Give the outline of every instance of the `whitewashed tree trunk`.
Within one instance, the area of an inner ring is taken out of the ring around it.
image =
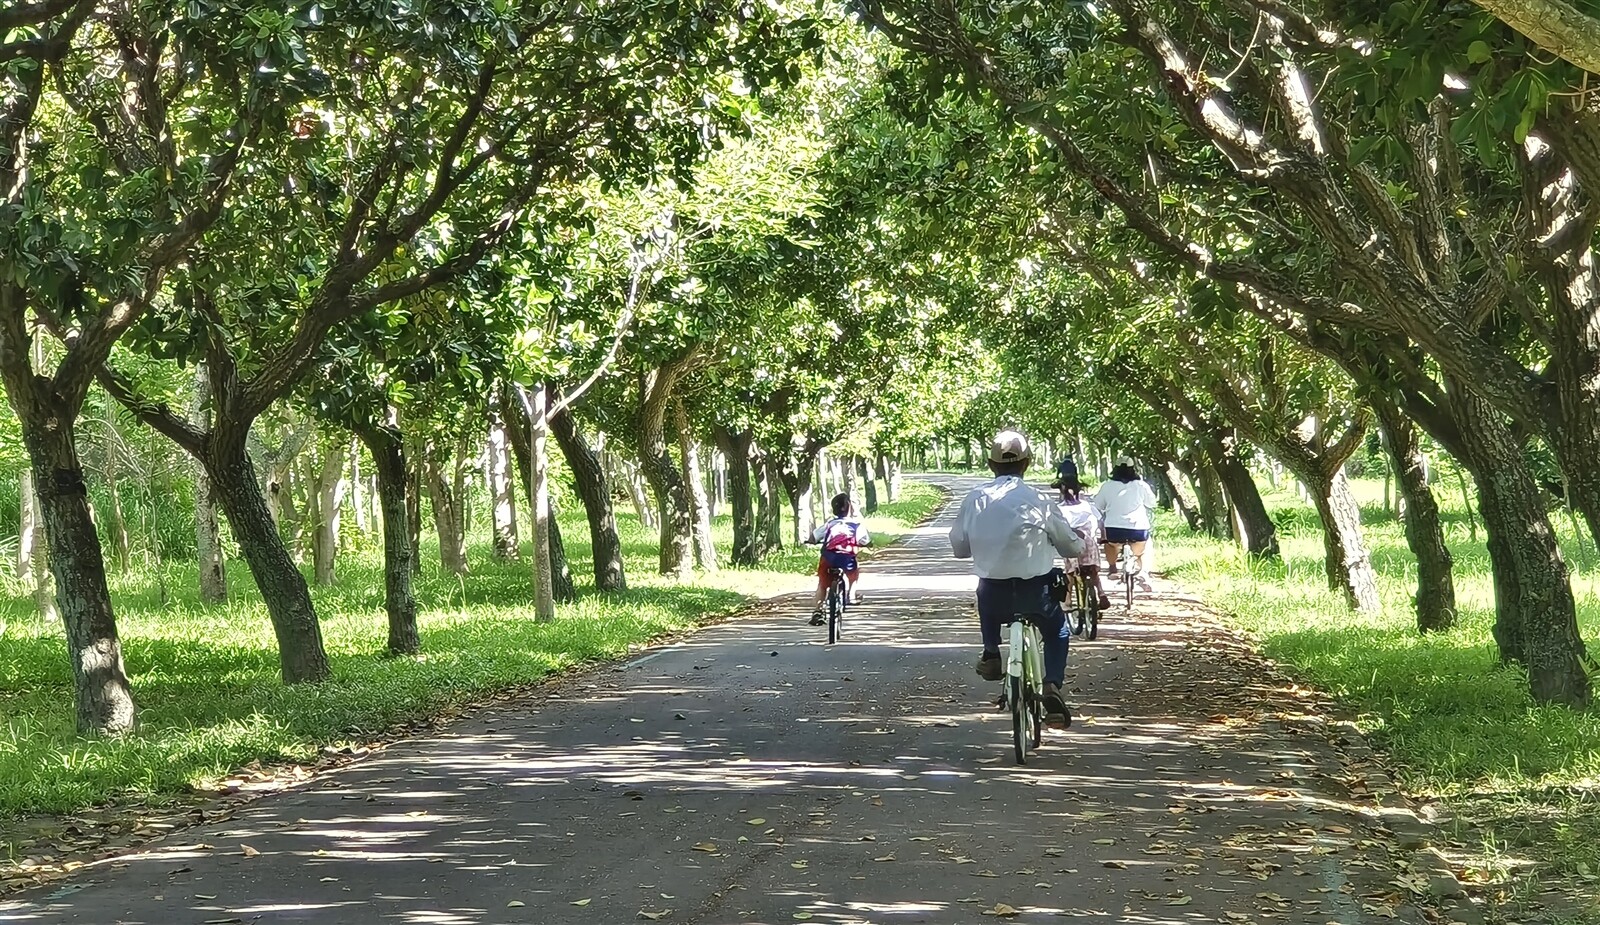
[[[361,451],[359,441],[351,445],[350,466],[351,505],[358,530],[364,535],[368,533],[369,523],[367,503],[372,494],[367,490],[366,480],[361,471]]]
[[[50,570],[49,556],[42,511],[35,491],[31,467],[24,466],[20,479],[21,519],[19,536],[18,576],[29,589],[37,610],[45,622],[61,623],[61,614],[57,603],[55,582]]]
[[[520,558],[520,547],[516,519],[515,491],[512,483],[508,437],[502,415],[507,412],[500,406],[497,390],[490,400],[490,421],[487,451],[488,487],[492,508],[493,550],[497,559],[511,561]]]
[[[314,515],[313,554],[315,584],[322,586],[332,585],[335,580],[335,565],[338,547],[342,508],[349,483],[345,476],[345,468],[349,453],[349,445],[338,445],[325,452],[314,493]]]
[[[525,405],[532,446],[531,484],[534,509],[532,513],[534,540],[535,600],[535,619],[541,623],[555,618],[554,577],[551,526],[552,509],[549,488],[548,465],[549,404],[545,383],[540,382],[530,394],[520,386],[516,388]]]

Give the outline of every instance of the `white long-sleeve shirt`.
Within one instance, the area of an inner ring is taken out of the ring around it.
[[[1039,577],[1052,571],[1057,553],[1068,559],[1079,557],[1085,548],[1083,541],[1061,515],[1056,505],[1018,477],[1003,476],[971,491],[964,499],[950,533],[952,549],[956,558],[971,558],[977,577],[998,579]]]
[[[1152,527],[1151,513],[1156,506],[1157,500],[1150,486],[1142,480],[1127,482],[1110,480],[1101,484],[1095,499],[1095,506],[1102,513],[1105,528],[1148,530]]]

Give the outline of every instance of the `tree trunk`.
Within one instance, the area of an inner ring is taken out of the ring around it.
[[[464,500],[452,487],[442,470],[439,449],[436,444],[430,444],[427,451],[427,483],[436,531],[439,541],[441,564],[446,573],[463,576],[467,571],[466,541],[462,508]]]
[[[1161,488],[1172,500],[1174,506],[1187,525],[1191,532],[1200,532],[1202,528],[1201,515],[1195,504],[1185,496],[1171,474],[1174,465],[1157,465],[1153,470]]]
[[[755,566],[760,559],[754,500],[752,495],[751,450],[753,431],[747,427],[737,433],[722,425],[713,427],[713,435],[726,461],[728,497],[732,517],[733,541],[731,560],[737,566]]]
[[[135,706],[124,665],[104,568],[103,550],[91,516],[81,463],[77,455],[72,417],[38,399],[30,407],[26,396],[10,396],[18,415],[29,455],[42,538],[54,580],[55,599],[65,628],[74,681],[76,727],[81,734],[119,735],[134,728]]]
[[[715,520],[725,508],[727,501],[727,490],[726,481],[727,461],[721,452],[714,450],[711,454],[711,491],[709,496],[711,517]]]
[[[642,473],[641,467],[631,461],[619,459],[619,466],[622,470],[623,479],[640,524],[647,529],[656,530],[659,525],[655,509],[652,505]]]
[[[1237,455],[1218,447],[1207,449],[1222,489],[1235,513],[1235,520],[1243,534],[1240,538],[1241,544],[1251,556],[1258,558],[1277,559],[1279,555],[1276,527],[1269,515],[1248,467]]]
[[[515,496],[512,488],[505,418],[511,412],[503,406],[498,392],[490,397],[487,453],[488,465],[488,484],[492,507],[493,550],[495,558],[504,561],[514,561],[520,559],[520,544],[517,530]]]
[[[408,496],[409,473],[402,435],[398,428],[396,411],[391,407],[388,412],[388,422],[385,426],[367,425],[358,428],[357,433],[370,452],[377,477],[377,491],[383,530],[385,573],[385,606],[388,623],[388,652],[392,655],[410,655],[421,650],[413,583],[415,550],[411,542],[410,507]]]
[[[899,457],[895,455],[882,454],[878,458],[879,471],[885,487],[885,492],[888,503],[893,504],[897,502],[900,496],[901,488],[901,474]]]
[[[1376,586],[1376,578],[1362,532],[1359,507],[1351,491],[1341,466],[1330,476],[1318,471],[1307,471],[1300,474],[1322,522],[1325,550],[1325,566],[1330,588],[1342,591],[1351,610],[1373,612],[1382,608]]]
[[[585,508],[590,530],[596,589],[608,593],[626,591],[624,563],[609,481],[602,461],[584,438],[569,410],[565,409],[550,418],[550,428],[573,475],[575,491]]]
[[[857,461],[854,456],[844,456],[839,459],[841,469],[840,492],[849,496],[853,504],[859,504],[861,500],[858,490],[858,472]]]
[[[350,449],[349,467],[350,475],[349,479],[351,506],[355,517],[357,530],[364,536],[368,531],[366,500],[364,493],[364,477],[361,470],[359,446],[357,442],[352,442]]]
[[[413,438],[406,452],[406,495],[408,540],[411,550],[410,559],[414,575],[421,575],[421,557],[420,553],[422,476],[418,460],[423,456],[422,445]]]
[[[199,593],[201,602],[206,605],[217,605],[227,602],[228,594],[224,556],[218,520],[215,491],[203,465],[196,461],[191,461],[195,475],[195,526],[199,572]],[[202,363],[197,366],[195,382],[196,393],[191,412],[191,419],[199,426],[204,427],[209,419],[207,408],[211,400],[211,382],[206,366]]]
[[[111,510],[111,529],[114,553],[119,571],[126,572],[130,566],[130,541],[120,489],[116,462],[113,455],[107,461],[106,472],[107,488]]]
[[[1451,555],[1443,534],[1438,507],[1429,484],[1416,426],[1386,396],[1374,396],[1371,404],[1376,414],[1399,496],[1403,498],[1404,524],[1408,545],[1417,560],[1418,570],[1415,603],[1418,630],[1423,633],[1447,629],[1454,624],[1456,607]]]
[[[653,371],[643,381],[640,405],[635,416],[633,435],[641,469],[657,500],[660,522],[659,545],[659,572],[686,579],[692,575],[694,568],[693,535],[693,517],[686,488],[666,443],[665,421],[674,386],[685,361],[675,361]]]
[[[781,481],[789,499],[794,529],[794,543],[799,546],[810,540],[816,526],[812,507],[816,450],[801,450],[795,452],[793,459],[780,472]],[[853,472],[856,467],[856,459],[846,459],[846,468]]]
[[[547,387],[541,382],[531,394],[519,384],[516,392],[528,425],[530,457],[530,493],[532,497],[532,516],[534,537],[535,605],[536,621],[545,622],[554,620],[556,595],[554,559],[552,537],[554,524],[551,509],[548,481],[548,446],[547,442],[549,397]],[[566,570],[564,550],[561,555],[562,569]]]
[[[57,603],[56,584],[50,569],[48,541],[44,534],[45,529],[31,466],[23,469],[19,481],[20,518],[19,531],[18,576],[29,589],[37,611],[45,623],[53,625],[62,621],[62,615]]]
[[[243,436],[228,441],[213,433],[206,447],[204,463],[243,555],[267,606],[279,646],[281,674],[285,684],[324,681],[331,673],[317,618],[306,583],[274,525],[250,459],[245,450]]]
[[[314,494],[315,502],[312,506],[314,579],[319,587],[332,586],[335,581],[335,566],[339,542],[341,513],[348,482],[345,476],[345,466],[349,452],[349,445],[342,442],[325,450]]]
[[[1503,657],[1521,662],[1528,670],[1531,695],[1538,701],[1579,705],[1589,702],[1590,682],[1583,665],[1584,647],[1579,636],[1569,578],[1549,518],[1542,490],[1525,464],[1520,441],[1503,418],[1480,397],[1451,382],[1448,397],[1460,431],[1463,462],[1474,473],[1494,573],[1497,613],[1494,635]]]
[[[782,548],[782,468],[773,453],[762,451],[758,455],[758,491],[756,518],[757,558],[762,558],[770,552]]]
[[[717,570],[717,556],[712,533],[711,513],[705,490],[705,481],[701,466],[699,451],[690,426],[685,405],[681,397],[674,399],[674,421],[678,437],[682,480],[688,492],[692,522],[694,557],[698,567],[710,571]]]
[[[878,494],[872,471],[864,457],[857,457],[856,462],[859,476],[862,482],[865,496],[865,505],[862,512],[869,514],[874,513],[878,510]]]

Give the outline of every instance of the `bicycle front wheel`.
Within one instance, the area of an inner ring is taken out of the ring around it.
[[[828,611],[827,642],[830,645],[836,644],[841,634],[842,613],[845,605],[845,596],[841,584],[835,583],[830,590]]]
[[[1027,701],[1022,678],[1010,675],[1007,680],[1007,694],[1012,715],[1015,758],[1018,765],[1026,764],[1028,751],[1031,746],[1030,733],[1028,728],[1030,707]]]

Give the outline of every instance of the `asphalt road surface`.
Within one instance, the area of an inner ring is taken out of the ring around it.
[[[262,799],[221,824],[189,830],[0,905],[0,923],[514,925],[518,923],[949,923],[965,922],[1290,923],[1424,922],[1399,851],[1327,737],[1281,721],[1298,703],[1194,602],[1160,580],[1129,616],[1113,610],[1098,642],[1073,642],[1067,688],[1077,720],[1070,730],[1050,730],[1034,764],[1014,766],[1008,717],[992,708],[998,688],[974,675],[978,643],[967,564],[948,557],[949,511],[865,566],[867,603],[849,614],[844,643],[829,648],[799,599],[782,599],[621,666],[573,676],[533,701],[483,708],[432,738],[401,743],[303,789]]]

